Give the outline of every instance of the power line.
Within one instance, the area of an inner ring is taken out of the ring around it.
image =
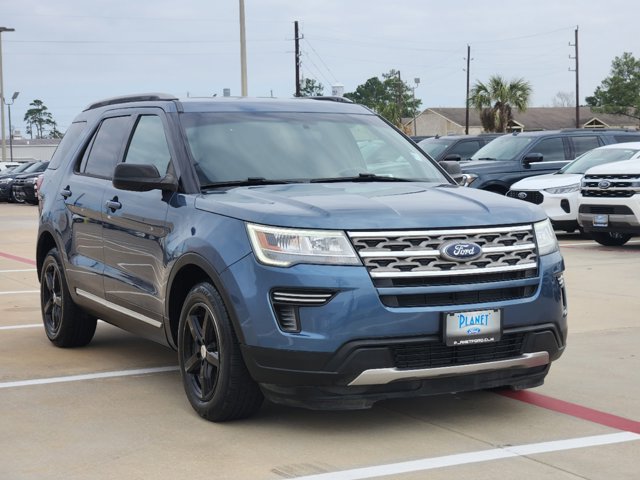
[[[331,70],[308,40],[309,39],[302,37],[304,38],[305,42],[311,49],[313,51],[320,61],[324,66],[328,73],[333,77],[335,83],[336,82],[338,81],[336,77]]]

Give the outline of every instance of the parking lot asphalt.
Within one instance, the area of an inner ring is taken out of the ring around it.
[[[41,322],[35,259],[37,207],[0,203],[0,479],[172,479],[195,478],[242,479],[426,479],[640,479],[640,319],[640,238],[622,247],[604,247],[576,235],[559,235],[567,269],[565,276],[569,300],[569,335],[567,352],[553,365],[544,386],[514,394],[486,391],[378,403],[372,410],[349,412],[317,412],[266,404],[255,418],[224,424],[209,423],[195,414],[183,393],[175,352],[100,322],[93,343],[80,349],[57,349],[46,339]]]

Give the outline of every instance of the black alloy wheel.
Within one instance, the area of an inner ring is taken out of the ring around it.
[[[186,377],[198,399],[203,402],[210,400],[214,395],[220,367],[220,354],[218,344],[218,335],[210,308],[205,303],[195,303],[189,310],[186,317],[182,358]]]
[[[46,335],[53,344],[59,347],[78,347],[86,345],[91,341],[95,333],[97,318],[89,315],[74,303],[68,289],[65,274],[57,248],[52,248],[44,259],[40,277],[40,283],[41,311]]]
[[[228,313],[223,301],[217,290],[209,283],[205,282],[194,286],[187,295],[183,303],[178,330],[178,356],[183,384],[188,399],[195,411],[205,419],[216,422],[220,422],[249,417],[259,409],[263,401],[263,395],[258,385],[251,377],[243,360],[239,344]]]

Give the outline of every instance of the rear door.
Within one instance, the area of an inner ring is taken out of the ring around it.
[[[106,187],[103,199],[103,230],[105,267],[104,276],[106,298],[130,318],[126,328],[153,338],[157,336],[164,338],[162,326],[167,275],[164,251],[165,239],[171,228],[166,222],[169,201],[173,193],[157,190],[138,192],[119,190],[110,184]],[[131,133],[121,159],[125,163],[154,165],[162,176],[172,167],[173,149],[168,140],[168,125],[162,109],[148,108],[137,111],[134,115]]]
[[[111,175],[115,164],[120,156],[126,135],[130,128],[131,119],[130,115],[116,115],[102,120],[84,150],[79,156],[69,175],[61,182],[58,194],[64,198],[66,221],[61,223],[64,227],[63,232],[65,256],[68,263],[66,271],[70,289],[81,298],[80,302],[87,302],[92,305],[104,296],[104,287],[102,274],[104,270],[104,260],[102,243],[103,197],[105,189],[111,182]]]

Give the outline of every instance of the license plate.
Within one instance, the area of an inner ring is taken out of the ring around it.
[[[447,346],[469,345],[474,344],[492,342],[500,340],[501,336],[501,311],[497,309],[492,310],[469,311],[450,313],[446,314],[445,321],[445,342]]]
[[[596,227],[606,227],[608,226],[609,220],[608,215],[600,214],[598,215],[594,215],[593,220],[593,226]]]

